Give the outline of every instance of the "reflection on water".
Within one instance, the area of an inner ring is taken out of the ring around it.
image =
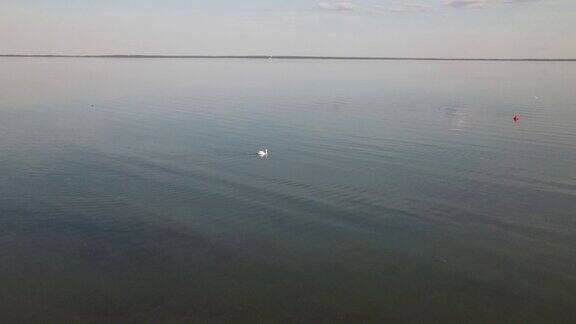
[[[576,100],[573,95],[576,67],[573,63],[487,62],[369,62],[319,61],[46,59],[7,58],[0,60],[0,246],[0,313],[3,322],[300,322],[573,322],[576,318],[576,235]],[[253,153],[267,146],[271,155],[263,160]],[[515,112],[523,117],[518,124],[511,121]]]

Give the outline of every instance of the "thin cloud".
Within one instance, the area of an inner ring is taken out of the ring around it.
[[[444,5],[459,9],[480,9],[505,4],[514,4],[523,3],[531,1],[538,1],[536,0],[445,0]]]
[[[399,13],[407,13],[426,12],[432,9],[430,6],[420,4],[410,3],[405,3],[393,5],[392,7],[387,7],[379,5],[367,6],[361,6],[351,2],[324,2],[317,4],[317,8],[324,11],[341,12],[350,12],[372,14],[380,14],[388,12]]]
[[[485,8],[492,5],[496,4],[501,1],[495,0],[447,0],[443,2],[447,6],[459,9],[474,9]]]
[[[429,12],[432,8],[429,6],[421,4],[409,3],[404,3],[403,4],[399,4],[392,6],[387,10],[391,12],[404,13]]]

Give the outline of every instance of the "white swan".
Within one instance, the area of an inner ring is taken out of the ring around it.
[[[261,157],[267,157],[268,153],[268,151],[266,148],[265,150],[261,150],[256,153]]]

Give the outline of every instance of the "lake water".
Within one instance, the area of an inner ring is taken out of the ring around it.
[[[23,323],[173,323],[302,323],[463,322],[574,323],[576,319],[576,62],[443,62],[279,60],[0,58],[0,321]],[[253,154],[264,147],[271,151],[266,159]],[[522,117],[517,124],[511,118],[516,112]]]

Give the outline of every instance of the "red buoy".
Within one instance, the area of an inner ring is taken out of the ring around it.
[[[514,122],[518,122],[520,120],[520,116],[518,114],[514,114],[513,119]]]

